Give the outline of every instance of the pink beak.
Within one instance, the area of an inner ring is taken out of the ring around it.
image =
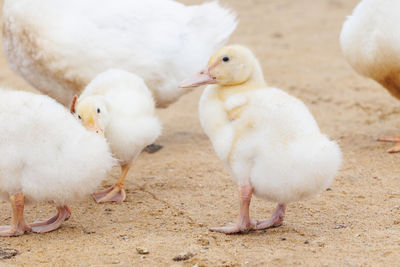
[[[217,82],[215,78],[211,76],[211,75],[208,69],[206,69],[189,78],[180,83],[179,86],[181,88],[185,88],[196,87],[207,84],[214,84]]]
[[[100,134],[99,135],[104,137],[104,133],[102,129],[96,124],[92,125],[86,126],[87,130],[92,131],[90,132],[95,132],[96,134]]]

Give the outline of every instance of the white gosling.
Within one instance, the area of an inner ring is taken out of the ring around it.
[[[71,110],[76,116],[87,128],[104,134],[109,143],[112,152],[119,161],[122,169],[121,175],[117,183],[109,189],[93,194],[96,202],[121,202],[125,200],[126,196],[124,185],[125,178],[133,161],[147,145],[152,144],[158,137],[161,133],[161,125],[155,114],[154,100],[150,91],[140,77],[136,75],[122,70],[112,69],[98,75],[85,89],[77,100],[72,103]]]
[[[341,164],[341,152],[339,146],[322,134],[313,116],[301,101],[276,88],[267,87],[259,63],[250,50],[242,46],[234,45],[221,48],[210,60],[206,69],[194,77],[183,82],[181,86],[197,86],[203,84],[211,84],[204,91],[199,104],[199,114],[202,127],[209,137],[218,156],[223,162],[238,185],[240,194],[240,215],[237,224],[214,228],[210,230],[229,234],[248,231],[254,229],[263,229],[282,225],[287,203],[309,198],[327,188],[333,179]],[[249,205],[253,193],[261,198],[279,203],[271,219],[256,221],[249,218]]]
[[[12,206],[12,226],[0,226],[0,236],[13,236],[22,235],[26,231],[32,231],[40,233],[52,231],[60,227],[63,221],[70,217],[71,211],[67,205],[73,201],[94,192],[101,182],[107,175],[115,163],[105,139],[97,134],[87,131],[64,107],[49,97],[25,92],[0,89],[0,153],[1,157],[0,166],[0,199],[9,199]],[[54,202],[58,211],[57,215],[47,220],[26,225],[23,214],[25,201],[30,202]]]
[[[352,15],[348,17],[342,28],[340,39],[342,50],[347,60],[354,69],[360,74],[376,81],[384,87],[395,97],[400,99],[400,29],[398,26],[400,22],[399,9],[400,11],[400,1],[396,0],[362,0],[354,10]],[[378,139],[379,141],[394,142],[397,144],[388,150],[389,153],[400,152],[400,136],[392,136]]]
[[[65,105],[69,105],[74,95],[79,94],[96,75],[111,68],[120,68],[141,76],[152,91],[157,107],[166,107],[191,90],[177,87],[180,81],[201,68],[212,54],[225,43],[237,26],[236,16],[228,9],[223,7],[216,1],[192,6],[187,6],[173,0],[67,0],[41,0],[40,2],[28,0],[5,0],[3,11],[3,45],[5,54],[10,67],[35,87]]]

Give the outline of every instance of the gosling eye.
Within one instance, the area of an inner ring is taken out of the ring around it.
[[[99,108],[97,108],[97,113],[100,113],[101,112]]]
[[[225,58],[224,56],[222,60],[225,62],[227,62],[231,59],[229,57],[225,56]]]
[[[81,116],[79,115],[78,114],[78,119],[81,120]]]

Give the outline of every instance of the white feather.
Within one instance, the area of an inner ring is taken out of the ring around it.
[[[396,0],[362,0],[354,10],[352,15],[344,23],[340,37],[341,47],[346,58],[352,67],[360,74],[373,79],[385,86],[395,97],[400,97],[400,29],[398,26],[400,22],[399,9],[400,11],[400,1]]]
[[[215,50],[224,44],[236,27],[236,18],[228,9],[221,7],[217,1],[195,6],[187,6],[172,0],[84,0],[42,0],[38,1],[24,0],[5,0],[3,11],[4,27],[3,46],[8,61],[12,69],[26,79],[32,85],[66,105],[70,104],[73,95],[77,94],[98,74],[111,68],[120,68],[137,74],[142,77],[153,93],[157,106],[167,106],[189,90],[178,88],[178,82],[190,74],[199,70]]]
[[[245,105],[247,102],[247,98],[242,94],[237,94],[228,98],[225,103],[225,109],[228,111],[230,111],[234,109],[235,108]]]
[[[287,203],[308,198],[327,188],[332,181],[341,164],[341,152],[339,146],[322,134],[314,118],[305,105],[299,100],[276,88],[265,88],[231,96],[237,99],[243,99],[245,94],[247,101],[239,118],[232,121],[228,119],[226,105],[217,96],[217,85],[210,85],[205,90],[201,98],[199,106],[199,113],[201,124],[205,132],[210,138],[217,155],[227,167],[233,178],[240,186],[251,185],[254,189],[255,194],[263,198],[279,203]]]
[[[154,100],[150,91],[140,77],[136,75],[122,70],[112,69],[98,75],[85,89],[77,101],[76,106],[78,111],[82,102],[93,99],[95,105],[99,105],[94,97],[100,97],[106,103],[105,108],[99,116],[107,116],[104,123],[104,133],[110,145],[112,152],[121,164],[128,163],[137,157],[144,147],[153,143],[161,133],[161,125],[155,114]]]
[[[52,201],[58,205],[66,205],[74,200],[94,192],[100,183],[108,174],[115,162],[111,155],[107,142],[101,137],[84,129],[66,109],[49,97],[25,92],[0,89],[0,158],[0,198],[7,199],[9,194],[23,193],[27,201]]]

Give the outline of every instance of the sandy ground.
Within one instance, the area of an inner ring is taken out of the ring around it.
[[[233,0],[224,2],[239,13],[240,25],[230,42],[249,45],[259,57],[268,83],[281,88],[303,100],[312,111],[324,132],[340,143],[344,153],[344,164],[330,190],[311,200],[289,205],[285,222],[282,227],[240,235],[228,236],[208,231],[208,227],[222,225],[237,218],[238,206],[236,186],[215,155],[209,141],[202,131],[197,116],[197,104],[201,93],[200,89],[186,96],[166,110],[159,111],[164,127],[164,135],[158,140],[165,148],[155,154],[142,154],[129,174],[127,185],[127,201],[121,204],[95,204],[90,197],[72,206],[73,216],[57,231],[43,235],[29,234],[15,238],[0,238],[0,248],[17,249],[19,253],[10,259],[0,261],[0,265],[63,265],[86,266],[90,265],[145,266],[285,266],[299,265],[318,266],[398,266],[400,262],[400,187],[399,172],[400,154],[386,154],[389,144],[374,142],[377,136],[399,134],[400,104],[378,85],[355,74],[345,61],[339,48],[338,37],[344,17],[349,13],[359,0]],[[8,70],[5,61],[1,58],[0,84],[29,89],[27,85]],[[276,204],[254,199],[251,208],[252,215],[257,218],[268,217]],[[28,221],[47,216],[55,211],[51,204],[27,207],[26,216]],[[10,207],[2,202],[0,224],[10,223]],[[176,255],[192,253],[188,260],[179,262],[172,260]],[[110,178],[102,186],[110,186],[116,179],[120,170],[115,170]],[[150,253],[144,256],[137,252],[140,247]]]

